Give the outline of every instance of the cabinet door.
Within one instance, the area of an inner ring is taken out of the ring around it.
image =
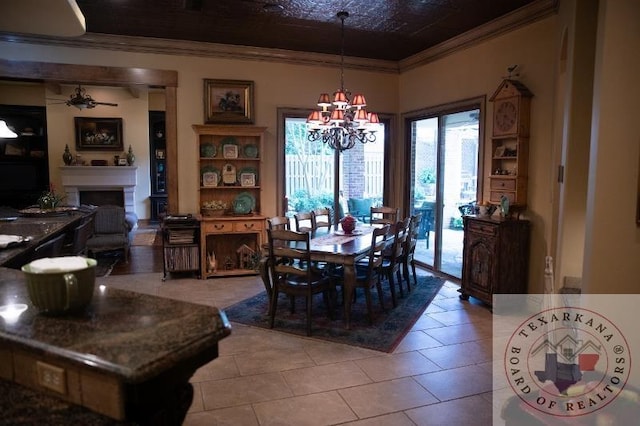
[[[495,251],[495,238],[484,235],[468,232],[467,238],[468,242],[464,274],[465,280],[465,289],[474,294],[479,292],[484,295],[490,300],[492,293],[492,281]]]

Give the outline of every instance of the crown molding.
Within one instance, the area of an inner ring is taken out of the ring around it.
[[[264,48],[168,39],[101,34],[89,32],[79,37],[69,38],[0,32],[0,41],[80,48],[109,50],[170,55],[209,57],[260,61],[281,62],[302,65],[336,67],[340,67],[340,55],[294,51],[282,49]],[[398,74],[398,62],[354,57],[345,57],[344,68]]]
[[[482,42],[519,28],[556,13],[558,8],[558,0],[539,0],[520,8],[510,13],[464,33],[414,55],[399,61],[398,66],[400,74],[411,69],[442,58],[458,51],[478,44]]]
[[[213,43],[130,36],[120,36],[87,32],[81,36],[72,38],[0,32],[0,41],[91,49],[99,49],[142,53],[223,58],[244,60],[278,62],[300,65],[334,67],[340,67],[341,59],[339,55],[295,51],[280,49],[230,45]],[[400,61],[391,61],[345,56],[344,68],[398,74],[439,59],[443,57],[549,16],[557,12],[558,0],[538,0],[504,16]]]

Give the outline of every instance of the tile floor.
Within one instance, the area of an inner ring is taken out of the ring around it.
[[[189,426],[216,425],[492,425],[492,339],[491,312],[479,303],[459,301],[456,283],[447,282],[422,316],[394,352],[390,354],[236,324],[230,336],[220,342],[220,357],[196,372],[191,381],[195,391],[194,400],[184,424]],[[98,278],[102,284],[183,300],[214,305],[223,308],[258,293],[264,288],[257,277],[199,280],[191,278],[169,278],[163,283],[161,273],[154,272]]]

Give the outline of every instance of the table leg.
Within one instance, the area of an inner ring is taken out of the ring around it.
[[[345,328],[350,330],[350,319],[351,305],[352,305],[356,279],[355,269],[354,265],[344,264],[344,285],[343,292],[344,310]]]

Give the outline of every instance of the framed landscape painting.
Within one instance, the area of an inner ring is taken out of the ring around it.
[[[253,81],[233,80],[204,79],[204,99],[205,123],[232,124],[253,124],[254,120],[253,115],[253,97],[254,85]]]

